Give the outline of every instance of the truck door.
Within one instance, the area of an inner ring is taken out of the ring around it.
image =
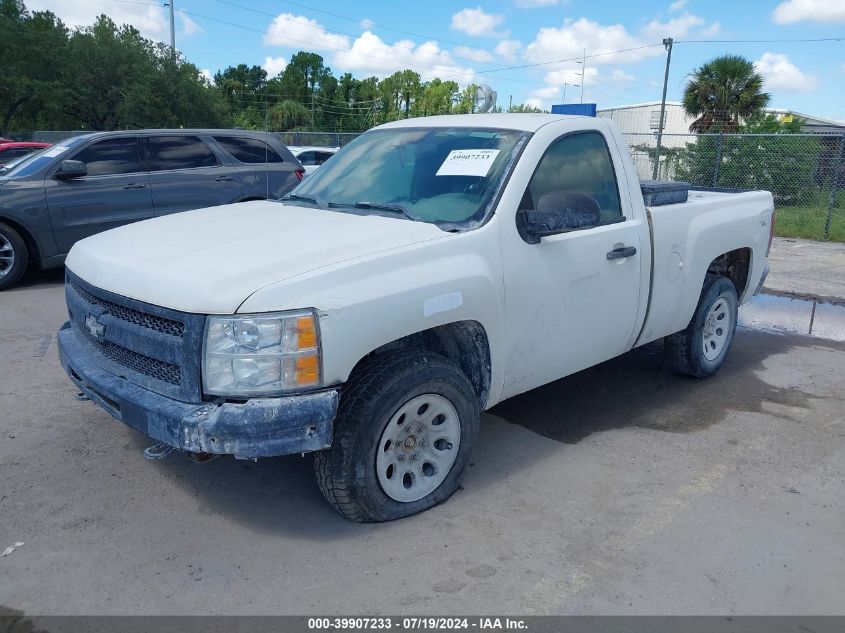
[[[503,397],[509,397],[609,359],[626,351],[636,323],[639,304],[641,255],[640,240],[643,218],[631,218],[630,197],[621,195],[616,173],[624,173],[615,143],[612,152],[602,132],[590,130],[566,134],[549,144],[522,198],[520,209],[536,209],[543,196],[552,196],[545,201],[565,198],[560,193],[576,193],[592,197],[601,209],[601,225],[544,237],[536,244],[528,244],[517,235],[503,244],[509,348]]]
[[[91,235],[128,223],[153,217],[153,209],[147,172],[141,167],[139,139],[133,136],[98,140],[65,158],[85,162],[87,169],[87,176],[65,180],[48,177],[45,183],[49,213],[59,251],[65,254],[75,242]]]

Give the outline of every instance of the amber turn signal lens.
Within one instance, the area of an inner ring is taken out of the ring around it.
[[[315,322],[314,318],[310,316],[305,316],[297,319],[296,323],[297,331],[297,349],[302,350],[313,349],[317,349],[317,336]]]
[[[298,356],[296,359],[296,384],[301,387],[310,386],[318,384],[319,378],[319,360],[317,354],[311,355]]]

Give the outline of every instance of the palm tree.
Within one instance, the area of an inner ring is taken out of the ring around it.
[[[759,113],[769,103],[770,95],[762,91],[764,78],[756,71],[752,62],[740,55],[725,55],[714,58],[695,70],[685,87],[683,98],[683,107],[688,115],[697,118],[690,126],[690,131],[699,133],[717,130],[728,132],[735,132],[743,120]]]

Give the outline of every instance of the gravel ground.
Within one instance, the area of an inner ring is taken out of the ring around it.
[[[0,560],[0,605],[30,614],[303,614],[506,613],[531,614],[845,614],[845,431],[842,383],[845,344],[741,329],[729,360],[719,375],[703,382],[676,376],[662,365],[659,347],[650,346],[505,402],[483,416],[480,442],[461,489],[449,502],[422,515],[389,524],[359,525],[342,520],[321,498],[311,472],[311,459],[298,456],[243,462],[228,458],[197,466],[176,454],[161,462],[145,462],[141,452],[150,442],[88,403],[78,402],[56,359],[55,332],[64,319],[61,272],[31,276],[25,285],[0,294],[0,548],[26,543]]]

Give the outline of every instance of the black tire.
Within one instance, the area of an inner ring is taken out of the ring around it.
[[[324,496],[335,509],[346,518],[356,522],[376,522],[393,520],[416,514],[448,499],[455,491],[468,462],[479,426],[480,408],[472,385],[461,370],[443,356],[424,351],[404,351],[376,358],[359,369],[351,378],[341,397],[332,447],[315,455],[314,466],[318,484]],[[403,503],[388,496],[380,484],[376,468],[377,452],[380,448],[382,435],[394,415],[409,401],[424,394],[434,394],[447,399],[457,412],[460,425],[460,439],[455,460],[441,484],[424,498]]]
[[[0,274],[0,290],[4,290],[17,283],[27,269],[29,256],[28,250],[25,242],[16,230],[4,223],[0,222],[0,259]],[[11,266],[5,258],[10,252],[13,257]]]
[[[665,338],[665,350],[666,358],[676,372],[690,376],[702,378],[715,374],[724,361],[730,349],[737,325],[738,299],[736,290],[731,280],[723,276],[707,273],[697,308],[689,324],[686,329]],[[727,303],[725,314],[731,321],[725,332],[726,337],[720,351],[715,357],[708,358],[704,348],[706,321],[711,308],[722,299]]]

